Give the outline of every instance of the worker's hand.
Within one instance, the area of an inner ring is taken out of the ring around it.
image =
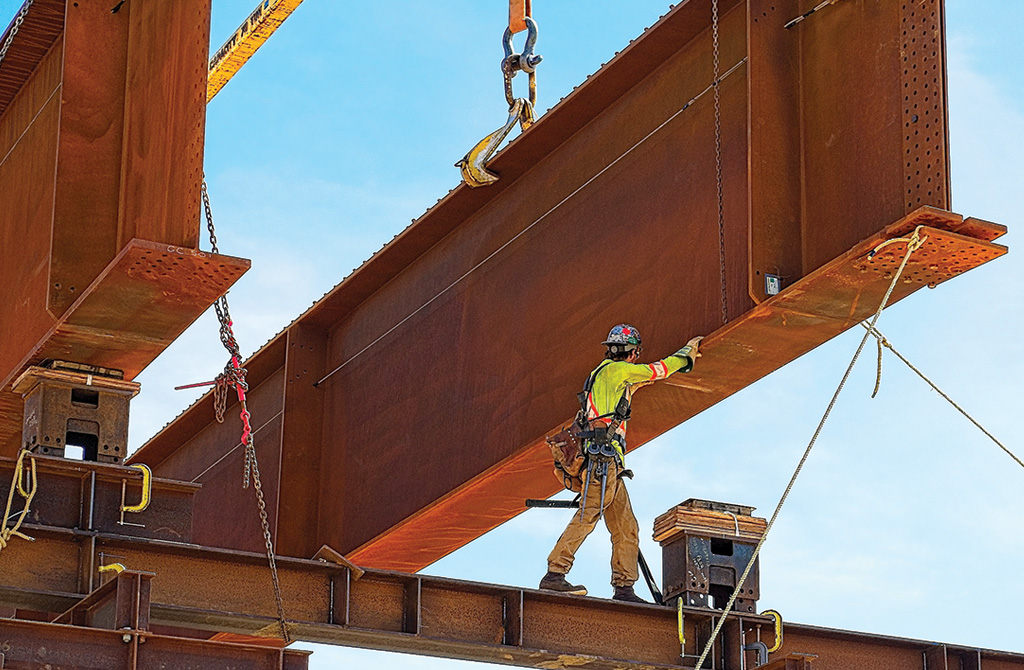
[[[703,338],[703,336],[698,336],[693,338],[688,341],[686,346],[690,347],[691,351],[691,358],[695,359],[703,355],[699,352],[699,344]]]

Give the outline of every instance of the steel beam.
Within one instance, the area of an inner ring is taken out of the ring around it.
[[[548,496],[558,488],[542,438],[572,416],[580,382],[603,353],[598,344],[612,323],[637,323],[652,357],[668,355],[695,333],[709,335],[697,370],[638,393],[629,444],[633,449],[842,332],[872,311],[887,286],[886,270],[862,261],[874,245],[920,223],[954,235],[911,262],[911,283],[898,286],[896,300],[927,284],[937,284],[1005,251],[991,242],[1004,228],[983,222],[971,223],[949,212],[942,2],[838,3],[787,30],[782,26],[808,8],[798,0],[724,0],[721,4],[723,227],[719,232],[712,91],[710,0],[683,1],[492,160],[490,166],[502,179],[485,189],[456,188],[250,360],[266,416],[282,420],[257,436],[257,446],[279,470],[277,517],[299,522],[279,525],[281,552],[307,558],[324,543],[366,565],[415,572],[524,510],[524,498]],[[133,457],[172,477],[216,483],[240,457],[211,422],[207,399],[184,413]],[[199,517],[236,503],[220,486],[203,495]],[[211,519],[196,537],[224,546],[241,547]],[[772,298],[766,291],[766,276],[776,276],[784,292]],[[225,460],[210,471],[210,456]]]
[[[0,261],[5,285],[17,287],[0,298],[0,404],[0,454],[13,455],[20,446],[22,403],[9,384],[28,366],[53,358],[122,370],[130,380],[147,365],[247,269],[249,261],[199,252],[199,192],[202,176],[210,0],[140,0],[120,4],[115,12],[102,3],[38,0],[31,5],[0,70],[0,191],[6,195],[0,214]]]
[[[229,667],[235,670],[305,670],[310,652],[266,648],[258,646],[213,642],[205,640],[161,635],[149,632],[113,630],[12,619],[0,619],[0,636],[4,640],[0,654],[0,667],[16,670],[22,668],[60,668],[64,670],[88,670],[99,668],[106,670],[133,670],[147,668],[160,668],[166,670],[192,670],[196,668]]]
[[[684,608],[686,647],[678,645],[676,611],[670,607],[631,604],[520,588],[377,570],[365,571],[358,580],[349,568],[325,562],[277,557],[291,637],[298,640],[542,668],[570,667],[672,669],[691,667],[719,613],[704,608]],[[0,553],[0,604],[23,611],[66,612],[63,619],[84,622],[135,621],[126,606],[139,598],[121,598],[122,606],[117,608],[119,585],[109,582],[88,598],[70,578],[76,561],[88,562],[86,539],[94,541],[94,551],[116,556],[134,571],[153,574],[149,590],[145,573],[138,580],[139,595],[148,591],[150,603],[149,626],[271,637],[277,634],[276,616],[265,555],[207,548],[180,543],[27,525],[36,542],[15,540]],[[783,659],[817,657],[817,667],[851,670],[867,666],[921,670],[924,654],[935,654],[934,643],[786,623],[783,647],[769,659],[780,668],[805,668]],[[712,657],[714,669],[731,670],[754,667],[754,652],[747,652],[741,665],[739,646],[758,640],[773,644],[773,620],[759,614],[734,615]],[[1024,655],[947,645],[948,654],[989,667],[1024,669]],[[42,647],[50,635],[74,636],[88,647],[98,634],[83,628],[19,628],[23,622],[0,622],[0,630],[22,631]],[[54,560],[67,556],[69,565],[62,569]]]

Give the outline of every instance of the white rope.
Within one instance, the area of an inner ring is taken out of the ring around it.
[[[878,329],[871,325],[863,323],[861,325],[872,335],[877,339],[880,347],[884,346],[891,351],[934,390],[971,422],[1015,461],[1019,465],[1024,466],[1024,462],[958,404],[898,351],[893,346]]]
[[[847,368],[795,470],[744,570],[696,665],[694,670],[700,670],[709,653],[751,570],[763,545],[766,540],[812,449],[815,444],[871,333],[866,332],[860,342]],[[882,246],[904,240],[907,244],[907,251],[884,296],[870,322],[870,327],[874,328],[896,285],[912,253],[922,245],[927,238],[920,238],[919,234],[922,227],[918,226],[909,237],[890,240],[877,247],[874,253]]]

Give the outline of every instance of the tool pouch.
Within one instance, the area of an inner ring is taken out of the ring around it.
[[[554,435],[545,438],[554,460],[554,473],[566,489],[576,492],[580,492],[582,488],[582,478],[586,460],[582,450],[582,441],[579,435],[583,430],[578,417],[573,422]]]

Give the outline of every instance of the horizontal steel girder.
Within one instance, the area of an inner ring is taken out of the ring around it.
[[[59,668],[63,670],[130,670],[154,668],[165,670],[192,670],[196,668],[228,667],[234,670],[306,670],[309,652],[277,649],[248,645],[212,642],[206,640],[159,635],[148,631],[103,629],[24,620],[0,619],[0,637],[3,641],[0,657],[0,667],[16,670],[22,668]]]
[[[304,382],[326,368],[314,355],[324,351],[326,337],[300,323],[255,357],[249,367],[254,388],[249,405],[257,419],[256,445],[263,463],[268,461],[272,491],[282,491],[278,518],[289,520],[277,529],[283,553],[312,556],[312,541],[337,547],[357,564],[413,572],[523,511],[525,498],[547,497],[559,489],[541,433],[516,452],[418,510],[418,501],[439,486],[439,468],[461,472],[475,445],[470,438],[457,442],[418,442],[418,427],[403,435],[387,433],[400,447],[368,435],[363,443],[350,444],[346,436],[319,432],[318,423],[333,415],[321,403],[328,397]],[[909,234],[919,225],[929,240],[911,258],[890,302],[895,302],[926,286],[936,285],[1005,253],[1006,248],[991,241],[1005,232],[1005,227],[925,207],[891,225],[708,336],[702,346],[704,354],[693,372],[673,377],[636,395],[630,430],[634,448],[710,406],[870,316],[878,306],[905,251],[905,245],[889,245],[869,260],[869,253],[881,242]],[[228,534],[205,513],[242,504],[229,486],[241,466],[242,451],[223,448],[236,442],[237,425],[215,423],[208,399],[186,412],[133,459],[155,465],[164,476],[197,479],[205,485],[197,495],[196,542],[258,549],[258,528],[233,528]],[[515,420],[551,421],[547,431],[570,418],[574,410],[547,388],[532,387],[552,408],[533,402]],[[345,482],[337,501],[315,500],[296,485],[297,477],[312,478],[318,471],[325,482]],[[357,546],[333,543],[353,524],[350,509],[361,509],[361,527],[378,522],[379,534]],[[558,371],[560,394],[572,401],[573,381]],[[410,516],[388,527],[389,517],[401,509]],[[320,523],[301,521],[320,505]],[[502,400],[496,400],[490,411],[502,411]],[[489,439],[505,439],[481,427]],[[433,396],[418,396],[428,404]],[[346,453],[351,460],[335,460]],[[551,372],[553,363],[540,367]]]
[[[675,609],[653,605],[639,605],[504,586],[376,570],[365,571],[358,580],[348,568],[324,562],[277,557],[290,634],[298,640],[544,668],[576,667],[673,669],[691,667],[718,615],[712,610],[685,607],[686,657],[681,657]],[[114,555],[133,570],[151,573],[149,625],[270,637],[278,632],[265,555],[205,548],[187,544],[35,526],[22,526],[36,541],[15,540],[0,553],[0,605],[36,612],[63,612],[77,605],[86,594],[76,588],[77,574],[96,564],[99,553]],[[866,657],[879,667],[921,669],[923,652],[935,654],[936,643],[785,624],[784,644],[772,661],[796,654],[817,656],[818,667],[841,670],[862,668]],[[745,643],[774,641],[772,619],[758,615],[731,616],[713,656],[715,669],[739,670],[740,629]],[[79,640],[108,639],[105,632],[47,624],[33,629],[19,621],[0,622],[0,629],[42,645],[48,634]],[[970,657],[998,663],[998,668],[1024,668],[1024,655],[941,645],[949,658]],[[147,646],[153,638],[138,647],[139,653],[167,647]],[[754,652],[748,652],[744,667],[754,667]]]
[[[950,214],[942,2],[837,3],[788,31],[782,26],[808,9],[800,0],[724,0],[720,3],[722,224],[719,228],[710,0],[689,0],[679,4],[502,151],[488,164],[501,178],[489,188],[453,190],[248,361],[257,450],[267,473],[279,552],[307,558],[325,543],[363,565],[413,573],[523,511],[525,497],[544,497],[559,489],[543,439],[575,414],[575,394],[604,351],[599,345],[611,325],[625,321],[638,325],[652,359],[671,354],[692,335],[707,335],[697,369],[637,394],[629,446],[638,447],[856,324],[878,305],[893,268],[863,260],[874,245],[923,224],[937,231],[915,260],[893,299],[941,282],[1006,251],[991,242],[1004,228]],[[216,424],[208,397],[182,414],[133,457],[166,477],[198,482],[196,542],[257,551],[260,534],[248,526],[225,531],[216,514],[242,504],[228,483],[241,466],[237,424]],[[768,296],[767,275],[777,276],[783,293]]]

